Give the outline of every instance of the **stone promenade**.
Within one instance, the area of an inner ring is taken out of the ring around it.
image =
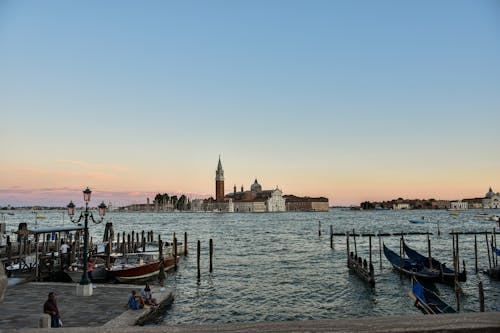
[[[76,284],[70,283],[40,283],[32,282],[8,287],[4,300],[0,305],[0,331],[18,328],[37,328],[38,320],[43,311],[43,305],[50,291],[55,291],[64,327],[95,327],[99,326],[114,327],[120,327],[134,325],[137,320],[148,315],[152,309],[136,310],[128,310],[126,306],[131,290],[135,288],[138,292],[144,285],[122,285],[98,284],[90,297],[79,297],[75,296]],[[164,301],[173,296],[170,288],[161,293],[157,287],[152,286],[153,296],[160,301]]]
[[[119,333],[137,332],[148,333],[204,333],[227,332],[273,333],[296,332],[356,332],[365,333],[388,332],[403,332],[407,333],[422,332],[468,332],[479,333],[500,332],[500,312],[478,313],[465,313],[430,316],[419,315],[415,316],[353,318],[346,319],[248,323],[192,325],[142,326],[133,326],[137,321],[141,322],[151,314],[153,309],[133,311],[125,308],[130,290],[135,287],[138,291],[142,286],[120,285],[98,285],[92,297],[75,297],[75,284],[49,283],[29,283],[8,288],[4,302],[0,304],[0,332],[17,332],[29,333],[49,331],[53,332],[82,333],[86,332]],[[65,327],[56,329],[39,329],[35,328],[42,311],[43,304],[49,291],[56,291],[60,310]],[[157,287],[152,287],[154,296],[161,301],[164,307],[172,302],[172,291],[167,289],[161,293]]]

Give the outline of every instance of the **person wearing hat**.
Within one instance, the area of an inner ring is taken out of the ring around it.
[[[55,292],[51,292],[48,294],[48,298],[43,307],[44,313],[49,314],[51,317],[51,327],[62,327],[62,323],[60,317],[58,307],[57,308],[56,296]]]

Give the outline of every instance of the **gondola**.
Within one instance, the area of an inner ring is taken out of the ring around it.
[[[443,301],[439,296],[430,290],[425,288],[424,286],[414,279],[412,281],[412,290],[407,293],[415,302],[415,306],[421,310],[425,314],[434,314],[453,313],[457,313],[454,309]]]
[[[454,283],[455,277],[455,271],[447,267],[439,261],[433,258],[432,259],[432,269],[438,269],[442,271],[442,277],[444,282]],[[421,263],[426,267],[430,269],[429,258],[423,255],[407,246],[406,242],[403,241],[404,251],[408,257],[412,260]],[[463,282],[467,281],[467,276],[465,268],[465,264],[463,271],[457,274],[458,281]]]
[[[423,282],[437,282],[441,280],[441,272],[437,270],[431,270],[424,266],[423,264],[413,260],[402,258],[397,254],[388,248],[384,244],[383,246],[384,254],[389,261],[395,269],[403,273],[417,278]]]

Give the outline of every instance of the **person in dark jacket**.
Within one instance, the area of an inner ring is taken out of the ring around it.
[[[48,294],[48,298],[43,307],[44,313],[49,314],[51,317],[51,327],[61,327],[61,322],[58,307],[57,308],[56,296],[55,292],[51,292]]]

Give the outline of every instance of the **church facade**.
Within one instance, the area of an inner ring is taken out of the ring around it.
[[[482,199],[483,207],[484,208],[489,209],[493,209],[500,208],[500,193],[497,193],[493,192],[492,188],[490,187],[488,192],[486,194],[484,199]]]
[[[282,212],[286,211],[286,203],[281,190],[277,188],[270,190],[263,190],[261,186],[256,179],[247,192],[241,185],[241,191],[237,191],[234,185],[233,192],[225,195],[224,184],[224,173],[221,161],[219,157],[215,180],[215,198],[210,198],[203,201],[203,210],[214,212]]]

